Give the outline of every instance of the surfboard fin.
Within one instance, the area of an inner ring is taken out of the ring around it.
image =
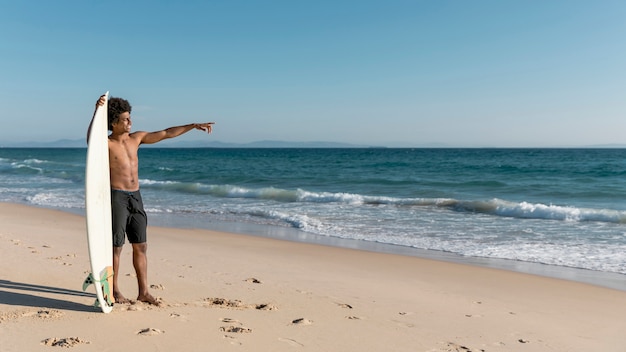
[[[93,276],[91,272],[84,281],[83,284],[83,291],[87,291],[86,290],[90,285],[95,283],[94,277]]]

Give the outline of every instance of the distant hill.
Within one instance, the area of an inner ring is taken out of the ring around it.
[[[143,147],[180,148],[368,148],[377,146],[358,145],[346,143],[332,142],[296,142],[274,141],[269,140],[246,143],[232,143],[216,141],[180,141],[172,140],[163,142],[153,145],[146,145]],[[69,139],[57,140],[59,141],[45,142],[0,142],[0,147],[11,148],[86,148],[86,143],[84,139],[69,140]]]
[[[307,142],[292,142],[267,140],[265,141],[258,141],[247,143],[231,143],[215,141],[184,141],[176,142],[176,141],[159,143],[159,146],[176,147],[183,148],[187,147],[200,148],[204,147],[211,148],[366,148],[371,146],[334,142],[323,142],[319,141]]]
[[[293,142],[269,140],[251,142],[249,143],[234,143],[215,141],[198,140],[194,141],[178,140],[167,140],[154,145],[146,145],[142,147],[151,148],[500,148],[496,146],[485,146],[463,147],[440,143],[392,143],[388,146],[355,144],[336,142],[313,141],[305,142]],[[84,139],[62,139],[62,140],[43,142],[6,142],[0,141],[0,148],[86,148],[87,145]],[[601,149],[626,149],[626,144],[602,144],[604,145],[558,146],[550,146],[524,147],[527,148],[578,148]]]
[[[31,141],[27,142],[6,142],[0,141],[0,147],[15,148],[79,148],[84,147],[85,149],[87,145],[85,139],[78,139],[74,140],[66,139],[61,140],[45,142],[35,142]]]

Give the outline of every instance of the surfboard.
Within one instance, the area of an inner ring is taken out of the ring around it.
[[[113,259],[110,180],[108,141],[108,121],[107,116],[109,92],[105,92],[105,104],[96,108],[89,132],[89,140],[87,150],[85,186],[85,199],[87,234],[91,271],[88,277],[83,281],[83,292],[93,283],[97,298],[94,305],[101,308],[102,312],[107,313],[112,311],[114,301],[113,292],[113,270],[112,265]]]

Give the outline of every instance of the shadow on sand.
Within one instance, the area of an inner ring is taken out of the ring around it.
[[[47,295],[72,296],[77,296],[91,298],[91,300],[86,300],[92,302],[97,298],[95,294],[55,287],[36,285],[5,280],[0,280],[0,304],[37,307],[43,307],[62,310],[69,310],[85,312],[94,312],[98,309],[88,304],[82,304],[60,298],[51,298],[39,295],[36,293],[43,293]]]

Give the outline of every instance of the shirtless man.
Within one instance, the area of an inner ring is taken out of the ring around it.
[[[147,274],[147,219],[139,190],[138,173],[138,149],[141,144],[151,144],[159,142],[165,139],[177,137],[195,128],[211,134],[213,122],[203,123],[195,123],[172,127],[160,131],[150,132],[139,131],[131,133],[131,107],[127,100],[119,98],[110,98],[108,108],[108,122],[111,133],[108,137],[113,231],[113,293],[115,301],[119,303],[130,303],[128,299],[124,297],[119,288],[118,281],[120,258],[126,236],[133,247],[133,265],[136,273],[138,285],[138,296],[136,300],[159,306],[160,302],[149,293]],[[105,98],[103,94],[96,103],[96,108],[104,104]]]

